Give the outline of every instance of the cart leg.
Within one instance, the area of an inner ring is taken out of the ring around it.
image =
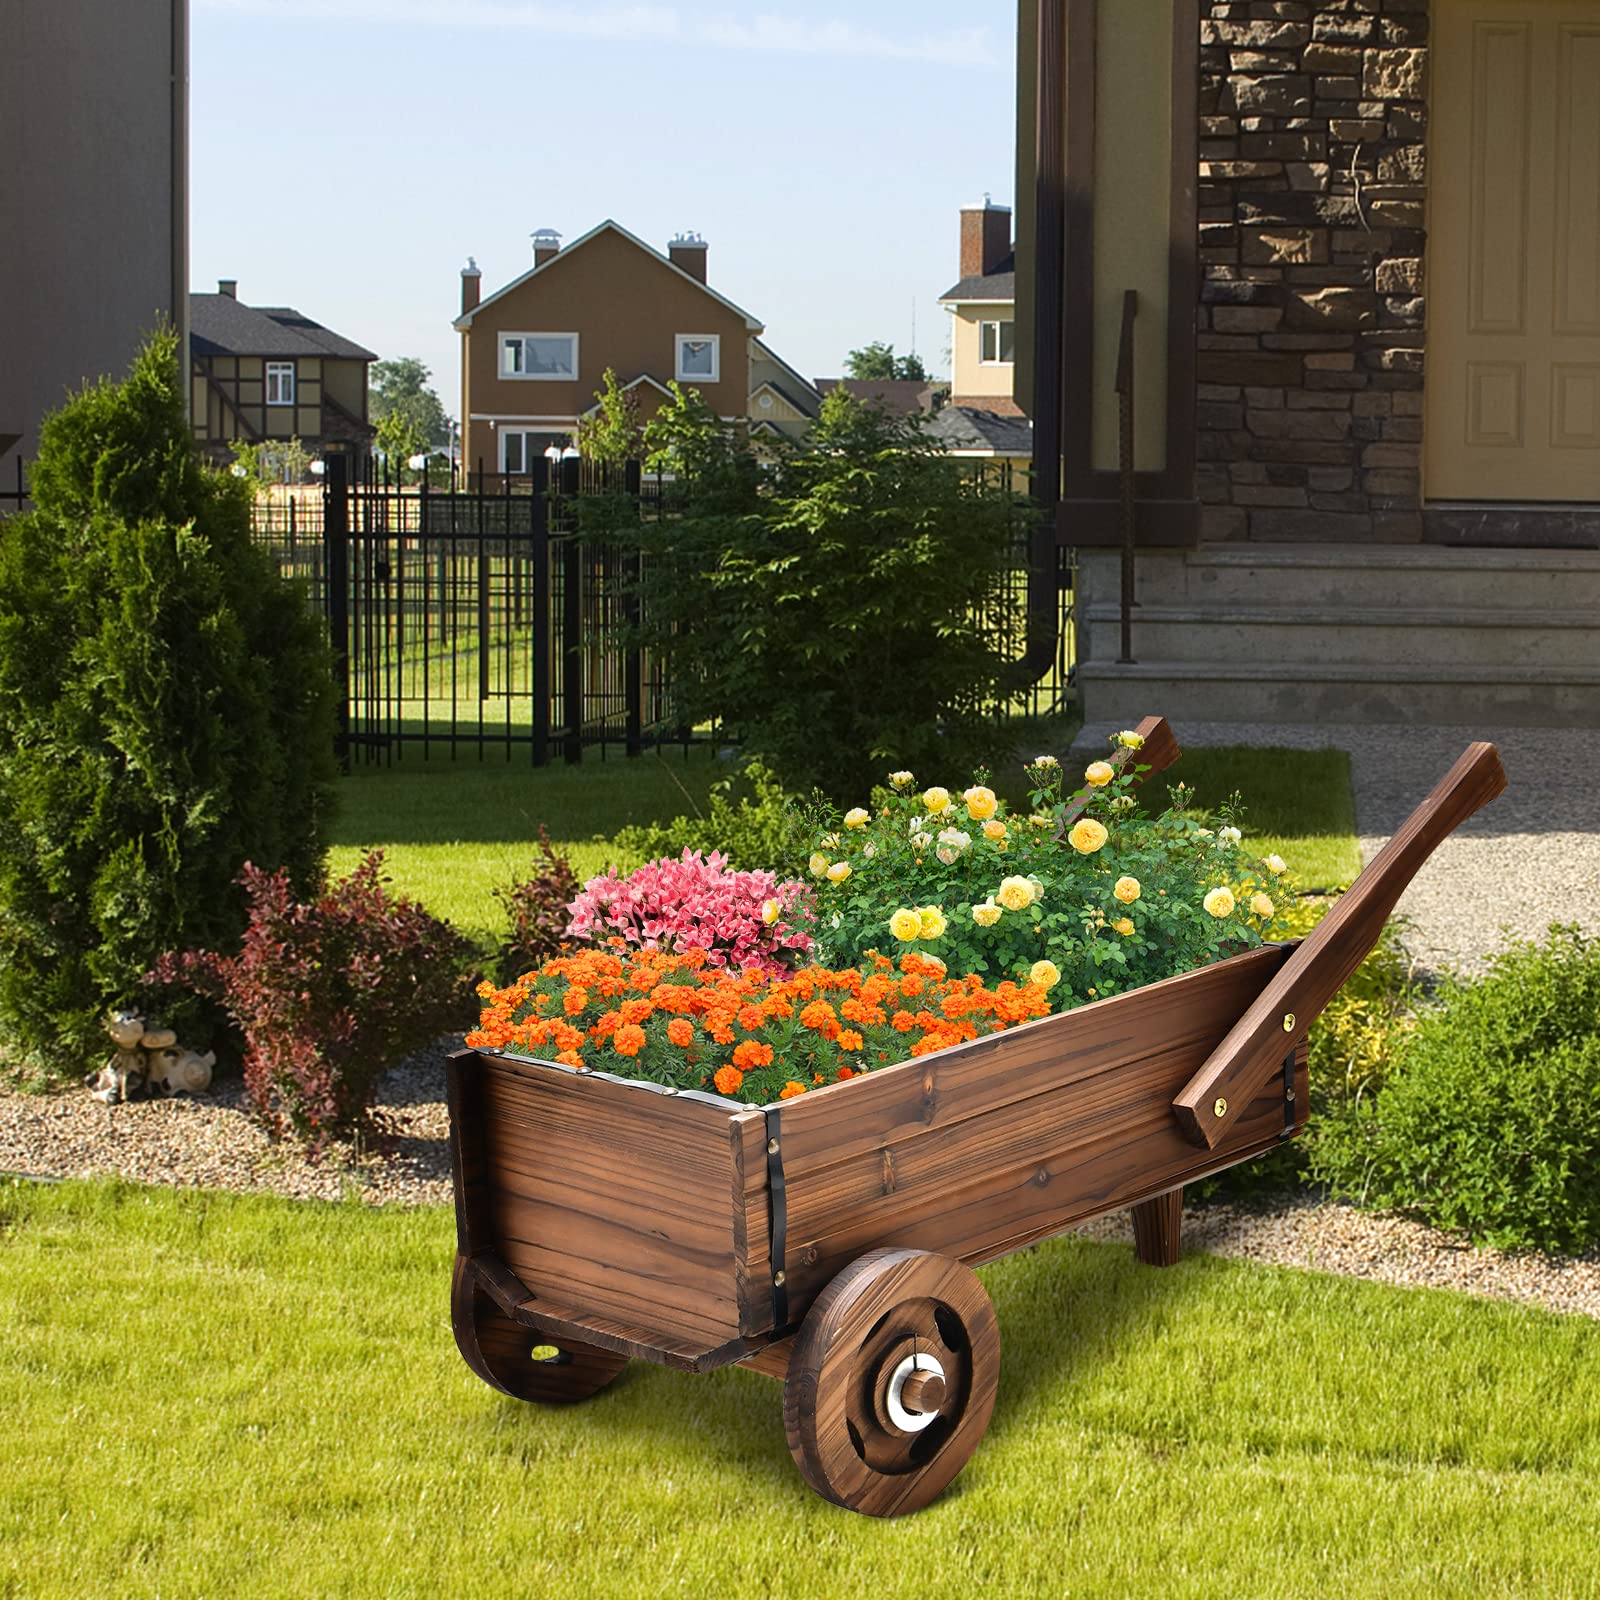
[[[1173,1266],[1180,1260],[1183,1190],[1179,1187],[1167,1193],[1132,1206],[1136,1258],[1142,1263],[1151,1266]]]

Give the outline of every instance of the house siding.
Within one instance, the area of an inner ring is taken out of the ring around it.
[[[1197,441],[1204,539],[1417,541],[1424,536],[1420,489],[1425,318],[1428,0],[1326,0],[1320,5],[1201,0]]]

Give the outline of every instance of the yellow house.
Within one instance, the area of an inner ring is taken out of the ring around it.
[[[1021,415],[1013,397],[1016,323],[1015,273],[1011,208],[995,206],[986,194],[983,204],[962,209],[960,216],[959,280],[939,300],[951,315],[952,374],[950,404],[1012,416]]]

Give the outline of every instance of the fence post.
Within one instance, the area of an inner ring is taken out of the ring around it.
[[[324,490],[323,553],[325,576],[325,604],[332,648],[336,706],[336,753],[343,771],[349,772],[350,718],[349,623],[349,502],[348,461],[341,453],[327,455]]]
[[[564,754],[567,764],[578,764],[582,759],[583,709],[583,644],[582,545],[576,533],[570,531],[561,542],[563,571],[562,628],[564,720],[565,721]]]
[[[533,481],[531,539],[533,638],[531,651],[532,675],[532,759],[536,768],[547,764],[553,688],[550,547],[550,463],[543,455],[536,455],[533,464]]]
[[[626,718],[625,753],[629,758],[642,754],[643,673],[639,634],[641,619],[640,577],[642,564],[635,530],[623,556],[624,620],[629,635],[624,667]],[[633,508],[636,522],[642,514],[642,469],[639,460],[629,460],[625,470],[625,488]]]

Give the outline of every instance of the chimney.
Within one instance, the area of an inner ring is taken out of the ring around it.
[[[1012,214],[1010,208],[995,206],[986,193],[982,205],[963,208],[961,212],[959,276],[963,278],[988,276],[1000,270],[1001,265],[1012,252]]]
[[[541,267],[551,260],[560,252],[562,236],[559,231],[549,228],[540,228],[531,235],[535,268]]]
[[[702,284],[707,283],[707,242],[696,232],[686,230],[669,242],[669,258],[673,264]]]
[[[479,303],[481,294],[481,273],[473,257],[469,256],[468,261],[461,273],[461,314],[465,315],[476,308]]]
[[[230,278],[218,279],[218,293],[237,300],[237,280]]]

